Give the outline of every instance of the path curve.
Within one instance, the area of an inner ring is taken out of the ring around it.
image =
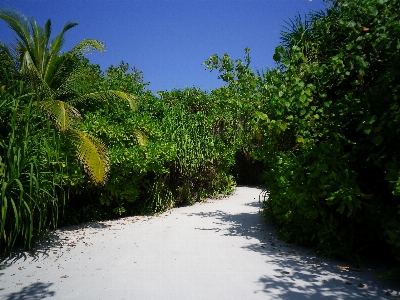
[[[118,220],[90,224],[57,230],[54,234],[52,245],[41,245],[34,254],[22,252],[10,258],[0,261],[0,299],[175,299],[227,299],[231,300],[278,299],[396,299],[398,289],[394,290],[395,283],[390,282],[384,287],[382,282],[374,277],[379,270],[371,266],[362,266],[363,271],[346,270],[346,263],[317,256],[309,249],[287,244],[279,240],[273,226],[264,223],[259,213],[259,196],[262,190],[255,188],[239,187],[232,196],[172,210],[155,217],[131,217]]]

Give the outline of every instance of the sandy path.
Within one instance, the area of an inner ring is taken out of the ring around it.
[[[362,266],[363,272],[340,270],[339,266],[347,266],[345,262],[334,261],[318,256],[313,251],[281,242],[272,226],[265,224],[258,213],[260,188],[239,187],[233,196],[219,200],[212,200],[189,207],[177,208],[155,217],[132,217],[114,221],[87,224],[79,227],[61,229],[55,232],[56,244],[39,247],[35,255],[22,252],[12,258],[0,260],[0,299],[186,299],[250,299],[395,299],[400,296],[394,282],[389,282],[385,285],[373,276],[379,271],[373,266]]]

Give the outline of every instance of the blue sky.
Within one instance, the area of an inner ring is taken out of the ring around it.
[[[29,18],[34,17],[42,27],[47,19],[52,19],[53,33],[59,33],[67,21],[76,21],[81,24],[66,33],[65,52],[83,39],[92,38],[104,42],[107,48],[105,53],[93,53],[87,56],[91,62],[99,64],[103,70],[112,65],[117,65],[122,60],[144,72],[144,80],[150,82],[149,89],[154,92],[194,86],[208,91],[223,85],[216,72],[211,73],[201,64],[211,55],[228,53],[233,59],[244,58],[244,47],[251,48],[252,68],[259,70],[274,66],[273,55],[275,47],[279,45],[279,35],[286,21],[298,15],[303,16],[309,12],[322,10],[328,5],[322,0],[156,0],[10,0],[0,0],[0,7],[16,9]],[[4,21],[0,20],[0,40],[8,45],[13,42],[13,32],[7,26]]]

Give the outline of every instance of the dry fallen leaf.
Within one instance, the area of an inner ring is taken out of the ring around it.
[[[344,271],[352,271],[361,272],[364,271],[360,268],[355,268],[347,266],[339,266],[339,270]]]
[[[64,275],[59,278],[68,278],[70,276],[66,275]]]

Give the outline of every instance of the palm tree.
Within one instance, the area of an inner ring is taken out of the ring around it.
[[[111,90],[98,92],[88,89],[90,80],[94,78],[88,69],[80,67],[80,61],[84,54],[90,51],[95,50],[103,52],[105,48],[101,42],[91,39],[82,40],[69,51],[62,54],[61,49],[64,43],[64,36],[67,31],[79,24],[75,22],[68,22],[60,33],[51,40],[51,21],[47,20],[44,27],[39,27],[34,19],[29,20],[23,15],[18,12],[11,10],[0,9],[0,18],[4,20],[17,36],[16,44],[10,49],[0,42],[1,65],[13,66],[15,73],[23,79],[26,84],[28,91],[36,93],[42,101],[36,103],[46,112],[60,132],[70,139],[75,147],[77,157],[95,184],[105,183],[109,169],[109,162],[106,147],[100,140],[75,128],[73,124],[81,119],[80,112],[72,105],[89,100],[107,100],[111,98],[119,98],[128,101],[131,109],[135,109],[135,97],[124,92]]]

